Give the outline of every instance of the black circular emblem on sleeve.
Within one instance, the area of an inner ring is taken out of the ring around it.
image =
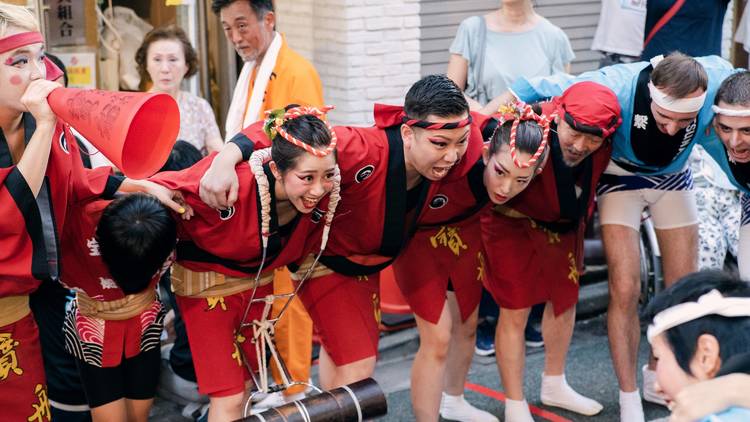
[[[236,207],[232,206],[226,209],[219,210],[220,218],[220,219],[225,221],[230,219],[234,216],[235,212],[235,208]]]
[[[59,143],[60,147],[64,152],[69,154],[69,149],[67,140],[65,136],[64,132],[61,132],[59,139]]]
[[[359,170],[356,174],[355,176],[355,180],[357,183],[361,183],[373,174],[375,167],[372,165],[367,165]]]
[[[315,223],[319,223],[325,214],[326,213],[318,208],[314,208],[312,212],[310,217],[312,222]]]
[[[429,205],[430,208],[434,209],[438,209],[444,207],[448,202],[448,197],[442,194],[437,194],[439,195],[434,196],[431,201]]]

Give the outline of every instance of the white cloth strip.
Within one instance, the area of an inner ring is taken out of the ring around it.
[[[722,108],[716,105],[712,105],[712,110],[715,114],[719,114],[731,117],[750,117],[750,109],[730,109]]]
[[[667,110],[678,113],[691,113],[699,111],[702,107],[706,98],[706,94],[705,90],[700,96],[687,98],[674,98],[665,93],[658,88],[649,80],[648,86],[652,100],[659,106]]]
[[[244,64],[234,90],[227,116],[225,127],[225,143],[246,127],[263,118],[261,114],[264,94],[277,60],[279,52],[282,46],[282,37],[278,32],[274,32],[274,37],[259,66],[254,83],[249,105],[247,97],[250,80],[256,62],[248,62]],[[248,105],[246,113],[244,107]]]
[[[672,328],[708,315],[718,315],[726,317],[750,317],[750,298],[746,297],[725,297],[717,290],[713,290],[703,295],[695,302],[688,302],[679,304],[669,308],[655,315],[652,322],[647,331],[647,336],[649,343],[652,343],[654,337]]]

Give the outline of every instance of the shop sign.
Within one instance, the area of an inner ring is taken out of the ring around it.
[[[96,88],[96,56],[95,52],[76,52],[72,53],[55,51],[54,53],[65,65],[68,78],[68,86],[72,88]]]
[[[58,46],[77,45],[85,44],[86,40],[85,33],[85,0],[50,0],[49,5],[49,29],[47,35],[48,41],[48,45],[52,47]]]

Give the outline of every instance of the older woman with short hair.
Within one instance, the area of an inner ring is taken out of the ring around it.
[[[140,75],[150,86],[149,92],[163,92],[172,96],[178,103],[180,111],[180,131],[178,138],[193,144],[203,155],[222,149],[223,141],[213,111],[206,100],[181,89],[182,80],[196,74],[198,69],[198,57],[183,29],[174,25],[154,29],[147,34],[135,55]]]

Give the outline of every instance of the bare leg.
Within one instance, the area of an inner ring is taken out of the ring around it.
[[[667,288],[684,276],[698,270],[698,224],[684,227],[672,229],[657,229],[656,233],[661,252],[663,266],[664,280]]]
[[[462,321],[459,307],[453,292],[448,292],[447,301],[453,323],[451,333],[451,338],[445,375],[444,390],[447,394],[456,396],[463,394],[467,375],[473,359],[476,334],[478,307],[469,315],[466,321]]]
[[[91,409],[92,420],[95,422],[128,422],[127,415],[127,408],[125,403],[125,399],[120,399],[101,406],[95,407]]]
[[[614,368],[621,390],[625,392],[636,392],[636,376],[637,354],[640,337],[640,328],[637,309],[640,289],[639,262],[639,233],[631,228],[623,225],[608,225],[602,225],[602,235],[609,272],[609,281],[610,301],[608,309],[607,322],[610,347]]]
[[[367,358],[341,366],[337,366],[330,357],[323,346],[320,350],[319,367],[319,377],[321,386],[324,390],[328,390],[352,383],[372,376],[375,368],[376,360],[375,356]]]
[[[208,422],[220,422],[236,420],[242,417],[242,408],[244,401],[245,393],[238,393],[233,395],[221,397],[210,397],[210,405],[208,415]]]
[[[520,401],[524,399],[523,384],[525,360],[525,342],[524,331],[531,308],[512,310],[501,307],[496,332],[495,343],[497,362],[500,372],[503,386],[509,399]]]
[[[411,373],[411,397],[414,414],[417,421],[437,421],[438,417],[444,378],[451,340],[451,327],[453,323],[447,300],[436,325],[415,315],[420,338],[420,345],[414,360]],[[460,394],[463,392],[463,384]]]
[[[329,389],[325,387],[334,385],[334,380],[336,372],[336,366],[335,364],[327,353],[324,347],[320,347],[319,354],[319,378],[320,386],[324,389]]]
[[[148,420],[149,413],[153,403],[153,399],[141,400],[136,400],[126,399],[125,402],[127,410],[128,418],[128,422],[147,422]]]
[[[567,354],[572,337],[575,323],[575,305],[555,318],[553,307],[551,303],[547,303],[544,311],[542,323],[542,331],[545,344],[545,366],[544,373],[551,376],[564,375],[565,363]]]
[[[656,234],[661,254],[665,287],[669,287],[682,277],[698,270],[698,240],[699,236],[698,231],[698,224],[689,226],[672,229],[656,229]],[[648,365],[649,370],[655,370],[655,360],[650,354]]]

